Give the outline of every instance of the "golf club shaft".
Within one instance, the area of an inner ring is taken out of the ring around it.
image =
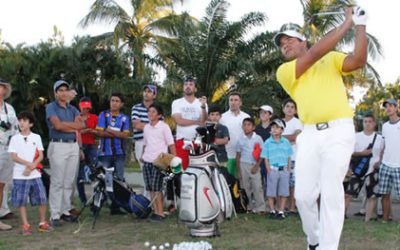
[[[333,15],[341,15],[346,13],[342,11],[337,11],[335,12],[326,12],[316,13],[312,15],[314,16],[318,16]]]

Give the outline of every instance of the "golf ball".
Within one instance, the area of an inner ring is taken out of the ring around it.
[[[167,243],[164,243],[165,248],[169,248],[170,247],[170,243],[166,242]]]
[[[147,240],[144,244],[145,247],[149,247],[150,246],[150,242],[148,241]]]
[[[160,250],[164,250],[164,246],[162,245],[160,245],[158,249]]]
[[[151,248],[151,250],[157,250],[157,246],[153,245]]]

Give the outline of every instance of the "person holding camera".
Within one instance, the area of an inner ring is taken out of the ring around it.
[[[2,206],[3,198],[4,190],[6,185],[11,184],[12,180],[13,170],[13,163],[8,152],[8,147],[10,139],[18,130],[16,114],[14,108],[9,104],[4,101],[11,95],[12,89],[10,83],[0,78],[0,207]],[[12,229],[12,227],[0,221],[0,230],[8,230]]]

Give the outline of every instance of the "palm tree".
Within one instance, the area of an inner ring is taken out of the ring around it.
[[[172,24],[171,19],[174,15],[172,6],[175,0],[130,0],[130,6],[133,11],[131,13],[126,10],[114,0],[95,0],[89,13],[81,20],[80,25],[86,27],[94,23],[104,22],[110,24],[116,24],[113,32],[101,35],[105,39],[112,40],[117,49],[128,50],[132,63],[133,69],[132,75],[134,79],[149,77],[150,73],[147,66],[153,63],[157,63],[150,54],[144,51],[158,46],[156,42],[167,38],[164,33],[172,29]]]
[[[303,8],[304,24],[304,33],[309,39],[311,43],[314,43],[325,34],[335,27],[336,27],[344,21],[344,15],[315,15],[324,12],[331,12],[342,11],[347,8],[354,5],[354,1],[350,0],[300,0]],[[368,63],[361,75],[355,76],[358,83],[361,84],[376,82],[381,85],[380,77],[377,71]],[[382,56],[382,49],[378,39],[367,32],[368,46],[368,56],[374,60],[381,56]],[[355,38],[354,30],[351,30],[338,45],[338,49],[342,48],[352,43]]]
[[[167,69],[167,83],[174,84],[181,81],[184,75],[189,74],[196,77],[198,89],[201,93],[210,96],[216,89],[235,78],[249,66],[249,63],[240,56],[247,48],[246,36],[251,29],[265,22],[266,18],[264,14],[257,12],[252,12],[245,15],[238,21],[232,22],[227,20],[226,15],[229,4],[226,0],[212,0],[206,9],[205,16],[199,21],[194,20],[187,14],[181,15],[175,26],[175,32],[176,38],[170,42],[161,44],[160,58],[163,60]]]

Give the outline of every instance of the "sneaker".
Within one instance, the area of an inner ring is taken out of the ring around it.
[[[77,217],[72,215],[70,215],[62,214],[60,218],[62,218],[60,219],[66,222],[70,222],[72,223],[77,221]]]
[[[272,219],[276,218],[276,212],[277,211],[273,210],[269,212],[269,218]]]
[[[10,212],[6,214],[1,217],[0,218],[1,220],[12,219],[14,218],[14,214],[11,212]]]
[[[3,231],[11,230],[12,228],[13,227],[0,221],[0,230]]]
[[[39,225],[38,230],[40,232],[49,232],[54,231],[54,228],[50,226],[48,222],[46,220],[45,222],[41,222]]]
[[[354,213],[354,216],[363,217],[367,214],[364,213],[359,211],[360,212]]]
[[[164,219],[164,217],[153,213],[149,218],[150,223],[151,222],[158,223],[162,223]]]
[[[53,228],[57,227],[61,227],[62,225],[60,219],[50,219],[50,224]]]
[[[172,204],[168,207],[168,212],[171,213],[175,212],[176,210],[175,206]]]
[[[25,236],[33,235],[32,234],[31,226],[28,224],[24,224],[23,226],[22,224],[22,229],[21,234]]]
[[[317,250],[317,248],[319,245],[320,244],[310,245],[309,243],[308,248],[310,250]]]
[[[283,211],[280,211],[276,216],[277,219],[281,220],[285,219],[285,216]]]
[[[80,211],[74,208],[73,207],[70,211],[69,209],[69,213],[73,216],[78,217],[80,215]],[[82,203],[85,204],[86,204],[86,202]]]

